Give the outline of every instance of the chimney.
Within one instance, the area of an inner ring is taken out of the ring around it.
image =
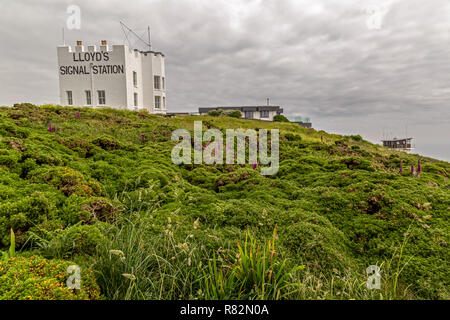
[[[77,39],[76,44],[77,44],[75,48],[75,52],[84,52],[84,47],[82,41],[78,40]]]
[[[109,50],[108,45],[106,40],[101,40],[100,52],[101,51],[107,51]]]

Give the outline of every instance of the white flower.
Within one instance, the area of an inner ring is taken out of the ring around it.
[[[136,278],[133,274],[132,274],[125,273],[121,275],[124,276],[124,277],[133,281],[137,279]]]

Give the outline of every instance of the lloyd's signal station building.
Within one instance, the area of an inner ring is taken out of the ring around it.
[[[125,45],[114,45],[110,47],[104,39],[100,46],[90,45],[86,47],[79,40],[74,48],[65,45],[57,47],[60,99],[60,104],[72,106],[107,107],[132,110],[146,109],[149,113],[166,113],[166,92],[165,57],[163,53],[152,51],[143,51],[132,49]]]

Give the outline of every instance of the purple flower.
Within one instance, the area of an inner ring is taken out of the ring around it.
[[[52,125],[50,120],[49,125],[48,131],[51,133],[53,130]]]
[[[258,165],[256,161],[253,165],[253,169],[257,169]]]

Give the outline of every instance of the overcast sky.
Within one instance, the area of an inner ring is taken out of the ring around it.
[[[123,21],[142,35],[151,25],[153,49],[166,54],[167,104],[169,111],[195,111],[200,107],[219,105],[250,105],[265,104],[265,99],[270,96],[272,104],[283,106],[286,115],[310,117],[316,129],[345,134],[359,134],[373,142],[379,142],[384,133],[391,136],[413,135],[418,153],[450,161],[450,0],[191,0],[93,1],[21,0],[0,0],[0,106],[26,101],[38,104],[59,102],[56,46],[62,43],[62,28],[66,26],[68,5],[78,5],[81,10],[81,29],[65,31],[66,43],[74,45],[76,40],[83,40],[85,44],[97,44],[105,38],[111,44],[127,44],[118,21]]]

